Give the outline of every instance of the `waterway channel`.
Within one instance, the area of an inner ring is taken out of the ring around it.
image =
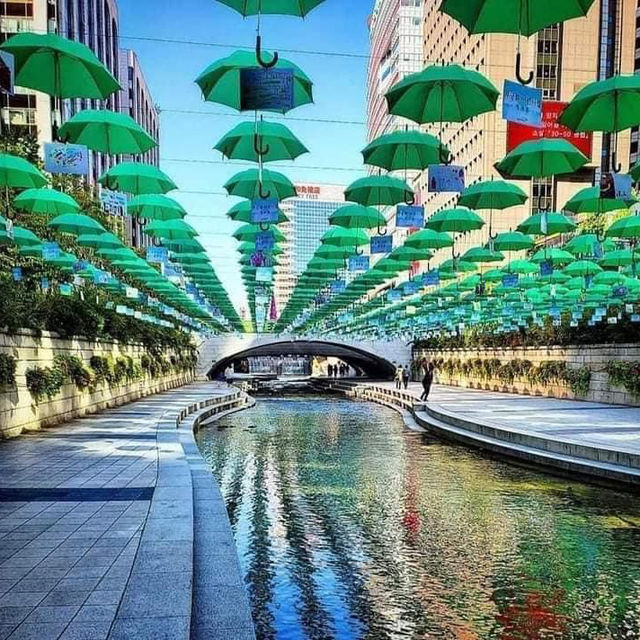
[[[199,446],[220,484],[232,524],[253,613],[258,640],[392,639],[529,640],[577,640],[640,639],[640,500],[637,496],[564,480],[495,460],[463,447],[451,445],[408,430],[397,412],[376,405],[335,398],[309,396],[259,400],[254,408],[227,417],[198,434]]]

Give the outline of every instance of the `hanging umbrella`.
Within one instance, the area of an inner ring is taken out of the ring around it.
[[[236,174],[225,183],[224,187],[228,194],[252,200],[257,200],[263,198],[274,198],[280,201],[297,195],[296,189],[292,182],[284,175],[275,171],[263,170],[261,177],[258,169],[250,169]]]
[[[573,145],[565,139],[548,139],[543,138],[536,140],[523,142],[505,156],[500,162],[496,164],[496,168],[502,173],[515,177],[538,178],[567,173],[572,173],[587,163],[588,159]]]
[[[605,235],[609,238],[619,238],[636,239],[640,238],[640,216],[632,215],[620,219],[614,222],[606,231]]]
[[[568,265],[562,272],[570,277],[581,276],[585,277],[594,275],[602,271],[602,268],[597,264],[591,261],[585,260],[578,260]]]
[[[503,269],[509,273],[515,273],[523,275],[529,274],[538,273],[539,269],[538,265],[535,264],[530,261],[526,260],[513,260],[507,264]]]
[[[463,254],[461,259],[468,262],[483,264],[487,263],[500,262],[504,259],[504,255],[498,251],[493,251],[486,247],[475,247],[470,249]]]
[[[383,214],[373,207],[367,207],[355,204],[348,204],[336,210],[329,218],[329,224],[335,226],[346,228],[369,229],[385,227],[387,222]]]
[[[234,9],[245,17],[261,14],[265,15],[270,14],[295,16],[304,18],[307,14],[325,0],[217,0],[220,2]]]
[[[446,233],[436,231],[432,229],[422,229],[408,236],[405,242],[405,246],[421,249],[438,249],[452,247],[454,243],[453,238]]]
[[[349,201],[357,203],[364,206],[378,206],[387,205],[392,206],[403,202],[414,203],[414,196],[413,191],[406,182],[394,177],[387,175],[382,176],[368,176],[357,180],[347,187],[345,191],[345,199]]]
[[[390,114],[402,116],[420,124],[440,122],[462,122],[479,114],[495,110],[499,92],[488,79],[478,72],[455,64],[430,66],[420,72],[408,75],[394,86],[386,93],[386,97]]]
[[[148,194],[164,194],[177,188],[176,184],[163,172],[153,165],[133,162],[122,162],[102,174],[98,181],[101,185],[109,189],[137,195]]]
[[[518,231],[527,234],[544,236],[572,232],[577,228],[577,224],[562,214],[555,212],[542,212],[529,217],[517,227]]]
[[[187,213],[183,207],[176,201],[162,194],[144,194],[135,197],[130,200],[127,205],[127,213],[137,217],[163,221],[183,218]]]
[[[238,222],[251,223],[252,221],[252,203],[249,201],[242,201],[233,206],[227,213],[227,217],[234,221]],[[289,218],[278,208],[278,218],[276,224],[281,224],[289,221]]]
[[[439,268],[440,272],[465,273],[471,273],[477,270],[477,268],[475,264],[458,259],[450,259],[445,261],[441,264]]]
[[[242,226],[232,234],[235,239],[244,242],[254,242],[257,235],[267,232],[256,224],[247,224]],[[274,225],[267,230],[273,235],[275,242],[283,242],[287,239]]]
[[[582,213],[604,213],[627,209],[638,201],[637,197],[633,193],[631,199],[627,200],[612,198],[601,198],[601,191],[599,186],[583,188],[572,197],[565,205],[564,210],[577,214]]]
[[[18,156],[7,154],[0,154],[0,187],[20,189],[39,188],[47,184],[47,179],[36,167],[26,160]]]
[[[538,264],[549,261],[555,266],[563,266],[575,260],[574,256],[568,251],[556,248],[544,248],[536,252],[531,258],[531,262]]]
[[[204,99],[208,101],[225,105],[240,111],[242,110],[240,86],[241,69],[255,69],[257,65],[256,54],[251,51],[236,51],[229,56],[214,62],[205,69],[195,81],[201,89]],[[274,68],[279,69],[293,69],[293,108],[308,104],[313,102],[312,83],[302,70],[290,61],[280,58]],[[287,109],[275,109],[286,113]]]
[[[482,228],[485,224],[484,220],[477,214],[469,209],[458,207],[457,208],[444,210],[436,213],[428,219],[425,226],[429,229],[439,232],[465,232]]]
[[[121,89],[120,85],[89,47],[78,42],[66,39],[54,34],[18,33],[1,44],[0,49],[13,55],[15,68],[15,85],[43,92],[51,96],[62,98],[83,98],[104,99]]]
[[[198,235],[197,231],[182,219],[174,219],[165,221],[154,221],[144,227],[144,231],[147,235],[162,239],[170,240],[191,239]]]
[[[399,261],[405,261],[412,262],[429,260],[433,257],[433,253],[427,249],[418,249],[414,247],[403,245],[393,250],[391,254],[389,254],[389,258]]]
[[[278,123],[269,123],[261,120],[256,123],[250,122],[245,122],[238,125],[223,137],[214,148],[230,159],[247,160],[253,162],[269,162],[283,160],[293,160],[303,154],[308,153],[307,149],[286,126]]]
[[[498,180],[490,180],[472,184],[464,190],[460,196],[458,202],[459,205],[478,210],[502,210],[507,208],[524,204],[527,200],[527,196],[521,188],[509,182]]]
[[[608,252],[598,261],[599,266],[606,268],[615,268],[627,266],[637,261],[637,255],[634,255],[635,252],[629,249],[620,249]]]
[[[31,231],[23,227],[15,226],[13,230],[13,239],[14,243],[20,247],[31,246],[41,246],[41,240]]]
[[[595,256],[599,247],[604,252],[612,250],[616,247],[612,240],[606,240],[601,243],[600,240],[596,234],[582,234],[577,236],[576,236],[564,245],[565,250],[575,255],[588,256]]]
[[[78,245],[86,247],[99,248],[107,248],[116,249],[123,246],[122,240],[112,233],[89,233],[87,234],[83,234],[78,237],[76,241]]]
[[[49,222],[47,226],[55,229],[61,232],[77,235],[81,235],[85,233],[104,233],[106,231],[102,225],[94,219],[84,214],[63,214],[56,217]]]
[[[424,170],[430,165],[439,164],[441,158],[449,157],[449,150],[436,137],[417,130],[397,131],[380,136],[371,142],[362,152],[365,164],[379,167],[391,171]]]
[[[348,256],[353,254],[353,246],[345,247],[341,247],[325,244],[318,248],[315,253],[315,257],[330,259],[339,259],[344,260]]]
[[[58,215],[66,213],[76,213],[80,211],[80,206],[72,197],[65,193],[53,189],[43,188],[25,190],[13,199],[13,204],[16,209],[30,213],[48,215]]]
[[[516,231],[517,232],[507,232],[498,234],[493,243],[495,249],[499,251],[517,251],[529,249],[534,246],[534,242],[531,237],[520,232]]]
[[[339,227],[333,227],[324,233],[321,239],[321,244],[339,247],[356,247],[370,244],[370,240],[369,236],[364,230],[358,229],[347,229]]]
[[[111,154],[141,154],[157,146],[157,142],[129,115],[105,110],[90,110],[82,110],[70,118],[59,130],[59,136],[61,140],[86,145],[90,150]]]

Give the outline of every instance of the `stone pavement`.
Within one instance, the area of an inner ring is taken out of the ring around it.
[[[533,396],[527,396],[438,385],[434,385],[429,398],[430,403],[434,403],[451,413],[459,414],[470,421],[490,422],[505,428],[515,428],[551,438],[561,438],[601,447],[612,447],[640,453],[640,407],[634,407]],[[423,389],[419,383],[410,383],[408,391],[419,399]],[[382,383],[378,386],[395,388],[394,383]]]
[[[164,393],[53,428],[0,443],[0,639],[89,640],[132,636],[114,623],[119,610],[136,607],[135,602],[123,602],[123,593],[136,595],[130,586],[140,577],[131,573],[134,563],[147,560],[157,569],[181,562],[182,549],[170,549],[159,536],[157,552],[150,558],[136,558],[141,535],[147,524],[157,481],[158,459],[157,424],[165,413],[228,391],[207,382]],[[176,599],[184,598],[187,585],[175,584]],[[164,500],[152,503],[159,508],[164,507]]]

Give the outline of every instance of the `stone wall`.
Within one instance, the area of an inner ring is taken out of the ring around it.
[[[624,388],[610,384],[605,368],[606,363],[613,360],[634,362],[640,360],[640,346],[636,344],[628,345],[606,345],[563,347],[528,347],[501,349],[488,348],[480,349],[461,349],[439,350],[414,349],[414,361],[443,359],[448,360],[454,358],[464,361],[479,358],[484,360],[499,359],[503,364],[515,359],[528,360],[536,366],[545,361],[565,361],[570,368],[588,367],[592,371],[589,391],[586,396],[579,396],[583,400],[615,404],[632,405],[640,405],[640,398],[629,393]],[[496,379],[484,379],[456,374],[449,376],[444,370],[439,370],[436,375],[436,381],[442,384],[455,386],[521,394],[573,399],[577,398],[569,386],[564,384],[540,385],[524,380],[515,380],[511,385]]]
[[[26,386],[25,374],[28,369],[36,367],[51,367],[55,355],[64,354],[80,357],[87,363],[92,355],[109,356],[131,356],[137,363],[146,351],[142,345],[124,345],[108,341],[90,341],[79,339],[60,339],[54,333],[44,332],[39,338],[31,331],[24,330],[13,335],[0,332],[0,353],[8,353],[17,359],[16,383],[13,388],[0,388],[0,438],[13,437],[23,432],[53,425],[110,407],[115,407],[152,394],[178,387],[193,381],[194,373],[171,373],[153,378],[145,376],[141,379],[112,386],[102,383],[92,390],[81,391],[73,384],[65,384],[57,395],[50,399],[45,398],[36,403]]]

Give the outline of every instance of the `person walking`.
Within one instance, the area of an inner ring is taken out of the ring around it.
[[[427,401],[434,378],[434,374],[435,368],[433,362],[428,362],[425,369],[425,373],[422,381],[423,391],[421,397],[421,401]]]
[[[395,388],[399,390],[400,390],[402,386],[403,374],[403,370],[401,366],[396,367],[395,378]]]
[[[410,371],[408,367],[402,369],[402,380],[404,389],[407,390],[408,388],[408,384],[410,380]]]

